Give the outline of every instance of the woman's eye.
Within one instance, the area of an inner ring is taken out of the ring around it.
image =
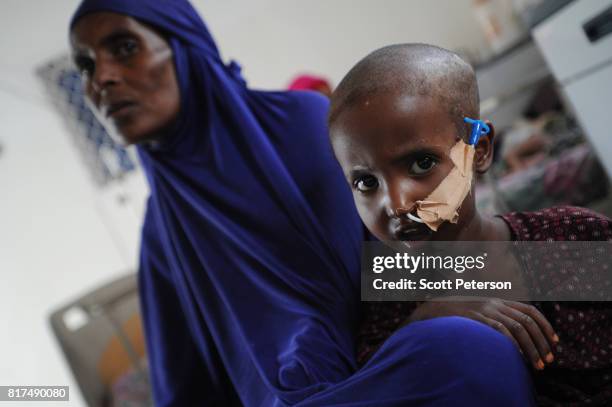
[[[418,159],[414,161],[410,169],[413,174],[421,175],[426,173],[430,170],[436,165],[436,161],[431,157],[426,156]]]
[[[94,63],[91,59],[87,58],[78,58],[75,62],[77,69],[81,75],[82,76],[89,76],[93,73],[94,67]]]
[[[137,45],[136,41],[132,40],[121,40],[117,45],[114,51],[116,55],[122,57],[126,57],[130,56],[135,53],[137,49]]]
[[[354,181],[354,186],[358,191],[363,192],[368,192],[378,187],[378,182],[376,178],[372,176],[364,176]]]

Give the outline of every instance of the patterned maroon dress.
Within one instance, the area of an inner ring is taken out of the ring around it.
[[[555,361],[542,371],[532,370],[539,406],[612,406],[612,304],[608,302],[541,302],[534,304],[547,318],[561,339],[554,349]],[[532,212],[515,212],[501,216],[509,226],[513,240],[524,241],[597,241],[612,240],[612,220],[584,208],[564,206]],[[401,326],[416,307],[418,303],[408,302],[363,302],[362,307],[362,320],[357,337],[357,360],[360,365],[364,364],[391,334]],[[554,270],[542,270],[538,273],[552,273],[545,278],[553,278]]]

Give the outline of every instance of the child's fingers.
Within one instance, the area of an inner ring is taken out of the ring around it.
[[[537,322],[529,315],[511,307],[505,307],[500,309],[503,314],[511,318],[518,323],[520,323],[530,336],[540,355],[541,360],[550,363],[553,361],[553,355],[549,343]]]
[[[541,370],[545,367],[539,351],[536,345],[525,327],[519,322],[502,313],[499,313],[492,318],[502,323],[512,335],[522,350],[522,352],[537,370]]]
[[[552,326],[546,318],[537,308],[532,305],[519,302],[509,301],[504,301],[504,305],[505,304],[513,308],[517,309],[525,314],[529,315],[539,326],[546,336],[551,347],[555,345],[559,340],[559,339]]]

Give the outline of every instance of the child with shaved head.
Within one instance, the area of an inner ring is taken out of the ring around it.
[[[492,217],[483,216],[476,210],[473,176],[487,171],[492,163],[494,128],[490,122],[479,122],[479,96],[475,73],[471,66],[454,53],[438,47],[422,44],[402,44],[385,47],[369,54],[352,68],[333,93],[329,118],[330,137],[335,154],[351,187],[358,212],[370,232],[380,240],[499,241],[612,240],[612,230],[609,219],[582,208],[558,207],[531,213],[513,213]],[[364,303],[364,316],[359,336],[358,357],[365,364],[386,339],[404,324],[440,317],[461,316],[476,320],[499,331],[516,344],[532,367],[540,405],[555,405],[560,402],[575,405],[612,405],[612,309],[608,303],[552,303],[528,304],[492,298],[458,302],[390,303]],[[488,131],[471,141],[471,123],[477,123]],[[589,315],[589,320],[577,321],[580,315]]]

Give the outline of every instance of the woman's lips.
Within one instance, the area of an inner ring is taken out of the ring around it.
[[[108,117],[115,117],[120,116],[132,110],[132,108],[136,106],[135,102],[124,101],[110,104],[107,110],[106,115]]]

